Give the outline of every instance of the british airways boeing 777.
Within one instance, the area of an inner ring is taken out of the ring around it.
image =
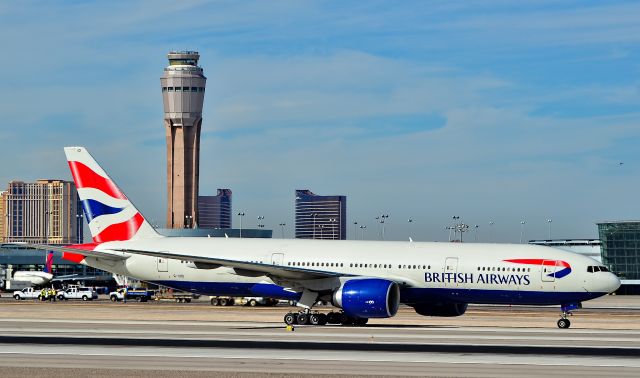
[[[312,324],[336,323],[349,324],[365,324],[369,318],[385,318],[395,316],[401,303],[410,306],[419,314],[427,316],[458,316],[464,314],[468,304],[559,305],[561,310],[559,328],[569,328],[567,313],[580,307],[582,302],[614,292],[620,285],[619,279],[598,262],[585,256],[543,246],[504,244],[399,242],[179,237],[163,237],[157,233],[93,158],[84,147],[66,147],[65,152],[93,238],[93,243],[58,247],[65,259],[157,284],[206,295],[265,296],[296,300],[302,311],[285,315],[285,323]],[[312,307],[319,300],[328,301],[343,311],[326,314],[313,311]],[[51,250],[51,246],[35,246]]]

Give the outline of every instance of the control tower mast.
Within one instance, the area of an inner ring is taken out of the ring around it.
[[[169,65],[165,68],[161,81],[164,109],[164,124],[166,133],[167,151],[167,187],[168,191],[167,228],[193,228],[197,226],[198,212],[200,135],[203,103],[206,80],[202,68],[198,66],[199,54],[195,51],[171,51],[168,55]]]

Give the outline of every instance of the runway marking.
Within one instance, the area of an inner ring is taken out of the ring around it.
[[[29,327],[24,329],[8,328],[0,328],[0,332],[14,333],[19,332],[21,336],[27,336],[22,332],[34,333],[38,335],[51,334],[80,334],[84,335],[91,334],[105,334],[109,335],[124,334],[128,336],[141,335],[146,335],[150,332],[129,329],[123,330],[106,329],[94,330],[89,330],[74,328],[60,328],[56,329]],[[153,336],[166,335],[199,336],[212,336],[257,337],[272,337],[277,335],[271,332],[262,332],[208,331],[191,331],[181,330],[175,331],[153,330]],[[351,338],[357,339],[368,338],[377,340],[384,339],[406,339],[410,340],[433,339],[452,339],[451,335],[431,334],[419,334],[406,335],[351,333],[342,333],[338,334],[331,334],[332,337],[344,339]],[[547,336],[532,336],[490,335],[464,335],[465,340],[524,340],[549,341]],[[626,338],[598,337],[581,337],[577,336],[569,337],[565,334],[555,338],[556,341],[561,341],[624,342],[636,342],[640,348],[640,340],[632,337]],[[327,333],[300,333],[290,336],[299,338],[306,337],[326,337]]]
[[[324,351],[320,353],[313,353],[313,361],[348,361],[386,363],[392,362],[413,363],[481,364],[488,365],[522,365],[545,366],[578,366],[601,367],[640,367],[640,361],[634,358],[611,358],[563,356],[546,356],[542,359],[538,356],[486,355],[480,357],[464,354],[441,354],[435,353],[426,355],[414,353],[357,352],[346,355],[342,352],[332,351]],[[307,361],[309,356],[300,351],[294,351],[294,354],[303,354],[304,356],[281,355],[280,351],[250,350],[237,351],[215,349],[208,354],[199,349],[182,349],[165,347],[146,352],[134,347],[111,349],[107,352],[90,352],[85,349],[99,349],[99,345],[88,348],[70,348],[68,353],[53,352],[30,347],[28,352],[8,352],[0,351],[0,355],[11,355],[15,356],[26,355],[57,356],[62,358],[70,355],[92,357],[144,358],[177,357],[188,359],[208,359],[213,358],[235,360],[267,360],[300,361],[301,366]],[[259,355],[254,357],[251,352]]]
[[[341,326],[326,325],[321,328],[314,326],[297,326],[301,329],[321,329],[360,330],[372,332],[377,330],[392,331],[413,331],[417,330],[424,331],[469,333],[467,332],[490,333],[498,332],[547,333],[553,334],[555,338],[560,334],[569,332],[575,334],[587,334],[592,335],[596,333],[618,334],[625,335],[635,334],[640,335],[640,330],[602,329],[589,329],[585,328],[579,329],[559,330],[555,327],[543,328],[486,327],[468,326],[458,326],[430,328],[421,326],[412,327],[403,325],[402,327],[384,326],[375,325],[370,327],[348,328]],[[48,323],[96,324],[139,325],[171,325],[169,326],[181,325],[207,327],[215,326],[236,327],[247,327],[248,324],[256,324],[256,322],[249,321],[243,322],[205,321],[163,321],[151,320],[147,321],[127,320],[75,320],[53,319],[19,318],[0,318],[0,322],[21,322],[19,323],[31,322],[39,324]],[[257,328],[284,328],[284,323],[280,322],[259,322]],[[317,333],[317,335],[327,335],[323,333]]]

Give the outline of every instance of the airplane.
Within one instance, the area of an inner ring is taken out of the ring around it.
[[[47,284],[52,281],[54,277],[52,273],[53,256],[53,252],[47,253],[45,266],[43,271],[16,271],[13,276],[11,280],[18,281],[29,282],[31,286],[42,286]]]
[[[420,316],[463,316],[469,304],[559,305],[561,312],[557,327],[570,328],[568,316],[572,310],[581,308],[582,302],[609,294],[620,286],[620,280],[602,264],[586,256],[539,245],[379,241],[173,237],[160,236],[84,147],[66,147],[65,152],[93,239],[92,243],[56,247],[66,259],[155,284],[206,295],[265,296],[296,301],[301,310],[284,315],[285,324],[340,324],[365,325],[370,318],[388,318],[396,315],[400,304],[411,306]],[[342,311],[324,314],[312,309],[318,301],[328,301]],[[55,247],[30,244],[36,249],[51,249]]]

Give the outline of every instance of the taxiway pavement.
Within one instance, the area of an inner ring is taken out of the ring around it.
[[[235,377],[260,375],[289,376],[333,374],[347,376],[369,375],[394,376],[538,376],[559,374],[573,376],[637,376],[640,369],[640,297],[607,297],[585,303],[585,309],[574,312],[571,329],[561,330],[556,327],[558,309],[543,307],[471,306],[466,315],[456,318],[435,318],[418,316],[409,308],[403,308],[395,318],[372,320],[368,327],[316,326],[297,326],[294,332],[287,332],[281,319],[290,308],[213,307],[202,301],[190,304],[160,303],[63,302],[49,303],[0,299],[0,364],[4,376],[51,376],[52,371],[67,376],[169,376],[196,377],[215,372]]]

